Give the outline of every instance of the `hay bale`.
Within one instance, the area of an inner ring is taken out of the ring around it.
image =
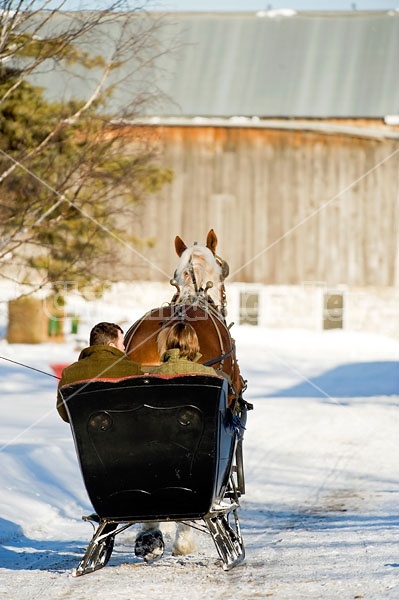
[[[8,322],[7,341],[10,343],[21,343],[32,344],[46,342],[48,339],[48,316],[45,311],[42,301],[31,297],[26,297],[9,301],[8,306]]]

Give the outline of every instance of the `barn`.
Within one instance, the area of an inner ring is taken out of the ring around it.
[[[256,13],[170,13],[162,16],[167,25],[158,34],[175,40],[174,52],[159,55],[157,72],[150,84],[160,92],[157,104],[145,107],[139,121],[119,121],[118,129],[130,144],[145,133],[157,147],[159,163],[174,170],[174,180],[139,208],[136,221],[127,225],[138,237],[155,242],[145,250],[145,262],[139,253],[132,253],[129,269],[120,276],[129,280],[168,281],[176,263],[172,241],[177,233],[187,242],[202,242],[211,227],[219,237],[219,253],[230,262],[229,315],[236,322],[282,327],[371,330],[399,336],[399,142],[399,11],[304,12],[267,10]],[[69,81],[68,90],[74,95],[74,81]],[[124,102],[117,93],[112,102]],[[117,20],[108,26],[118,28]]]

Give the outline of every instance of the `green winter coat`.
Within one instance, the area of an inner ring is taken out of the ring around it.
[[[165,374],[206,373],[210,375],[217,375],[216,371],[211,367],[203,365],[197,362],[202,357],[199,353],[195,358],[193,362],[186,357],[181,357],[179,349],[170,349],[163,356],[161,365],[152,370],[153,373]]]
[[[77,362],[73,363],[63,370],[61,379],[58,386],[57,401],[57,409],[62,419],[67,422],[69,421],[68,416],[62,398],[59,393],[60,387],[80,381],[91,379],[100,378],[112,379],[142,374],[141,366],[128,358],[125,353],[112,346],[106,345],[94,345],[84,349],[80,354]]]

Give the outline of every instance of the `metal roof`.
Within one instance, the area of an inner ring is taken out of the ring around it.
[[[166,45],[173,41],[176,50],[159,56],[156,61],[157,70],[147,77],[147,84],[152,91],[159,90],[157,104],[144,107],[144,116],[177,117],[224,117],[241,116],[267,118],[376,118],[399,114],[399,11],[373,12],[295,12],[280,13],[263,11],[259,13],[170,13],[164,16],[166,26],[160,28],[158,34],[161,44]],[[89,85],[89,79],[75,81],[55,72],[40,81],[56,96],[68,90],[72,95],[79,94],[82,85]],[[114,107],[121,106],[133,89],[124,88],[118,91],[112,100]],[[107,26],[116,29],[108,32],[110,36],[117,36],[118,20]],[[126,64],[126,75],[131,67]]]

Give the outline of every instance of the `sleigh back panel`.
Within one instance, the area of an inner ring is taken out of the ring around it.
[[[236,439],[227,404],[227,382],[221,377],[197,374],[172,376],[158,375],[135,376],[116,380],[96,380],[76,383],[62,388],[62,394],[70,422],[83,478],[90,499],[99,517],[124,521],[157,520],[199,518],[208,513],[213,503],[221,501],[229,477]]]

